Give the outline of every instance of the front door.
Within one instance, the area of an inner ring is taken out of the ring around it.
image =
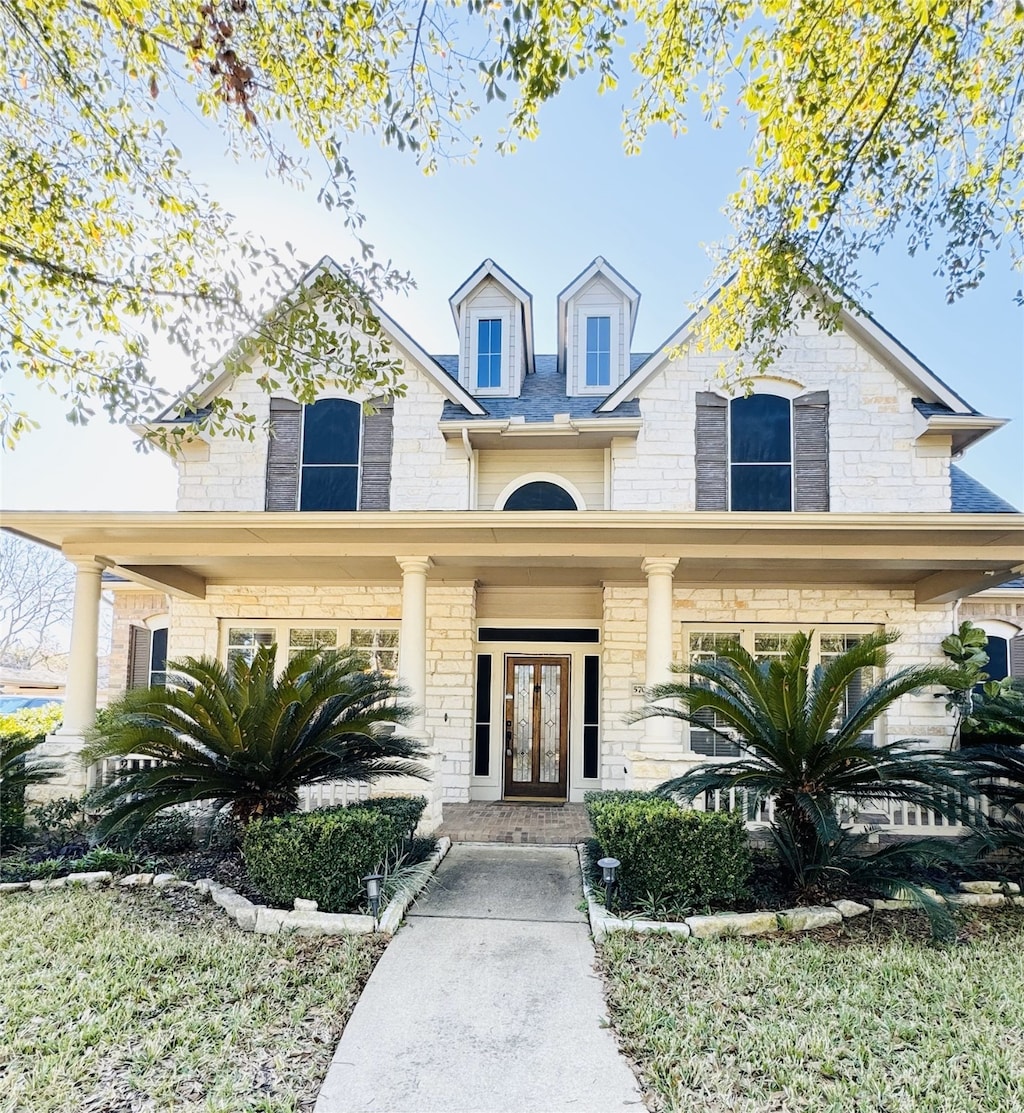
[[[552,656],[510,656],[506,659],[505,712],[505,797],[566,799],[568,752],[569,658]]]

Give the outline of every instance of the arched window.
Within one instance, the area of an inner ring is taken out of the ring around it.
[[[730,509],[737,511],[790,511],[793,507],[792,431],[792,404],[789,399],[772,394],[754,394],[733,399],[730,404],[729,441]]]
[[[157,616],[148,620],[145,625],[130,625],[129,630],[127,685],[128,689],[153,686],[162,686],[166,685],[168,636],[168,616]]]
[[[579,506],[571,494],[558,484],[548,481],[531,481],[513,490],[506,499],[502,509],[510,511],[578,511]]]
[[[302,433],[299,509],[303,511],[336,511],[357,509],[359,489],[360,436],[362,411],[359,403],[344,399],[325,399],[304,407]]]

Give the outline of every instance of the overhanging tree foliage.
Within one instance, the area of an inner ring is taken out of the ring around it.
[[[270,369],[261,385],[283,382],[308,399],[329,379],[389,389],[398,374],[365,296],[401,286],[407,278],[364,248],[350,267],[351,280],[298,289],[271,321],[254,310],[288,289],[294,269],[277,250],[236,232],[227,213],[191,178],[175,142],[196,110],[221,125],[230,154],[253,157],[269,173],[316,186],[324,206],[357,235],[361,225],[346,148],[348,135],[367,130],[414,152],[428,170],[449,154],[473,154],[481,140],[465,130],[479,99],[515,93],[501,147],[536,136],[539,108],[573,78],[593,70],[607,91],[629,70],[637,75],[625,111],[627,149],[636,150],[655,125],[681,131],[693,110],[720,124],[730,112],[744,118],[752,135],[750,161],[730,202],[736,240],[723,247],[716,278],[736,272],[701,326],[705,342],[748,352],[747,372],[770,366],[781,337],[801,312],[814,311],[829,321],[839,298],[859,295],[859,260],[892,239],[934,250],[951,299],[980,282],[990,253],[1002,244],[1018,266],[1024,252],[1024,77],[1024,7],[1016,0],[784,2],[780,0],[593,0],[470,0],[466,8],[435,2],[360,2],[333,7],[260,0],[0,0],[0,151],[0,370],[19,368],[63,394],[76,421],[98,405],[122,420],[138,420],[164,401],[148,364],[150,329],[164,332],[201,367],[227,352],[229,369],[257,357]],[[253,416],[220,403],[201,419],[210,427],[251,432]],[[0,429],[11,444],[28,425],[10,406],[0,412]],[[825,296],[806,299],[809,278]]]

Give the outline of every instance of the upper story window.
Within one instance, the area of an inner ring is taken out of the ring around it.
[[[789,399],[770,394],[755,394],[748,397],[735,398],[730,402],[729,460],[730,509],[738,511],[789,511],[793,509],[793,465],[791,403]]]
[[[498,318],[483,318],[477,321],[477,389],[500,388],[501,384],[502,320]]]
[[[361,414],[361,404],[347,399],[325,399],[304,407],[302,435],[299,509],[303,511],[338,511],[355,510],[358,504]]]
[[[551,481],[539,480],[525,483],[511,492],[505,500],[502,509],[509,511],[578,511],[579,505],[569,492],[559,485]]]
[[[611,316],[587,316],[586,321],[586,355],[585,386],[609,386],[611,382]]]

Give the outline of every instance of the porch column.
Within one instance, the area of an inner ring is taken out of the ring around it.
[[[671,667],[673,660],[673,574],[679,558],[652,557],[643,559],[642,568],[647,578],[648,588],[645,683],[648,687],[668,681],[672,678]],[[675,721],[667,718],[644,719],[646,744],[660,751],[658,756],[664,759],[677,733]]]
[[[99,612],[101,593],[102,565],[90,560],[75,561],[77,569],[63,724],[57,734],[82,737],[95,721],[97,696]]]
[[[416,717],[409,725],[410,732],[425,740],[426,658],[426,591],[427,573],[432,564],[430,557],[398,557],[398,563],[402,571],[402,606],[398,669],[400,678],[409,689],[411,699],[418,709]]]

